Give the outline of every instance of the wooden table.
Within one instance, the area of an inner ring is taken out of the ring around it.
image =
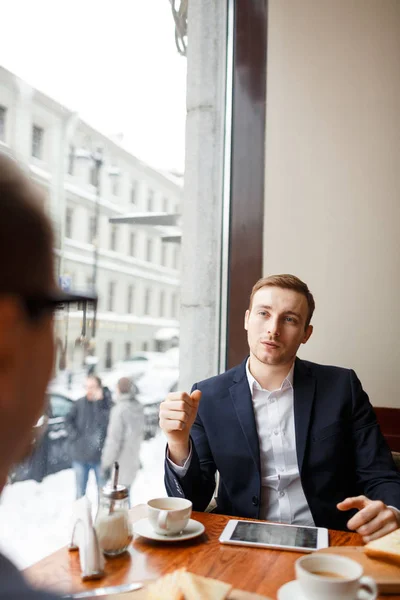
[[[193,518],[203,523],[207,531],[200,537],[190,541],[168,544],[136,538],[129,551],[122,556],[106,560],[106,576],[99,581],[86,583],[81,582],[79,559],[78,554],[64,548],[43,559],[25,571],[25,575],[35,586],[52,589],[62,593],[129,582],[153,579],[183,566],[193,573],[218,579],[231,583],[233,587],[276,598],[276,593],[280,586],[294,578],[294,564],[300,553],[234,546],[221,545],[218,539],[229,518],[225,516],[194,512]],[[330,531],[330,545],[361,545],[361,537],[357,534],[335,531]],[[132,521],[136,521],[146,515],[146,505],[139,505],[131,510]],[[383,596],[387,600],[400,599],[400,596]]]

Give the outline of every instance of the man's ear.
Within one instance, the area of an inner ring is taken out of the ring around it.
[[[247,330],[248,330],[248,323],[250,312],[249,310],[246,310],[245,314],[244,323],[244,329]]]
[[[302,343],[305,344],[311,336],[313,332],[313,327],[312,325],[308,325],[308,326],[306,329],[305,334],[303,338]]]

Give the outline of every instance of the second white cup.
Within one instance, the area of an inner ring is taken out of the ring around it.
[[[147,504],[148,508],[148,518],[151,525],[156,533],[167,536],[176,535],[182,532],[189,522],[192,510],[192,502],[183,498],[168,497],[166,498],[160,498],[149,500]]]
[[[304,594],[308,600],[362,600],[375,600],[377,596],[377,587],[375,581],[371,578],[363,575],[363,569],[361,565],[352,559],[334,554],[322,553],[314,553],[298,559],[295,564],[296,577]]]

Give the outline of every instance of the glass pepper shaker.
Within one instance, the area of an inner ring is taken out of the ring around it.
[[[114,472],[114,484],[103,487],[101,491],[98,510],[95,522],[95,528],[99,544],[104,554],[110,556],[116,556],[127,550],[133,538],[132,526],[129,516],[129,494],[127,486],[117,484],[118,476],[118,469],[116,468]]]

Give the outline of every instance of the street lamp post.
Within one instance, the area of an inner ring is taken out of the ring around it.
[[[97,279],[98,265],[99,243],[99,226],[100,208],[101,186],[101,171],[103,164],[103,156],[102,151],[99,149],[91,155],[94,166],[94,174],[95,172],[94,180],[96,192],[95,203],[94,226],[94,239],[92,240],[94,248],[93,253],[92,287],[94,292],[97,292]]]

